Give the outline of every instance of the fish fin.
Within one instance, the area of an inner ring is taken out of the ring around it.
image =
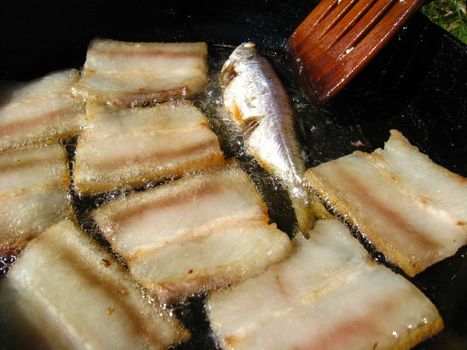
[[[320,219],[332,219],[334,216],[327,210],[323,204],[316,196],[312,195],[312,202],[311,204],[312,210],[316,217]]]
[[[313,195],[309,199],[309,204],[299,198],[291,199],[292,203],[295,213],[299,229],[303,236],[308,239],[318,219],[325,219],[332,218],[332,216],[326,209],[319,199]]]

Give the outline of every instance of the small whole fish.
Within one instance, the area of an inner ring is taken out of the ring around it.
[[[221,82],[226,87],[224,91],[224,105],[231,113],[236,122],[251,131],[246,134],[245,140],[247,152],[254,157],[263,168],[281,180],[285,186],[293,207],[300,230],[307,238],[312,228],[317,216],[329,216],[319,200],[310,194],[303,177],[305,170],[304,162],[300,155],[301,148],[296,136],[295,127],[294,112],[288,96],[280,80],[267,60],[259,54],[254,43],[248,42],[242,44],[235,49],[223,66],[221,72]]]

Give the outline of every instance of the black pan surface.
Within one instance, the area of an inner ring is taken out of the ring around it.
[[[199,0],[188,3],[182,2],[132,1],[120,6],[114,2],[48,3],[14,2],[2,3],[0,10],[0,80],[28,80],[58,69],[70,67],[80,68],[84,62],[88,42],[96,36],[135,41],[207,41],[210,49],[211,71],[215,73],[232,48],[243,41],[254,41],[272,62],[286,85],[296,107],[303,143],[311,166],[345,155],[357,149],[369,151],[382,146],[392,128],[399,129],[416,145],[436,162],[457,173],[467,177],[467,47],[431,23],[420,14],[415,15],[396,38],[376,57],[372,63],[327,106],[317,109],[309,104],[299,91],[286,59],[285,46],[287,38],[312,9],[316,1],[273,0],[253,1],[227,1]],[[446,329],[440,334],[418,346],[417,349],[467,349],[467,250],[464,246],[456,255],[437,264],[411,279],[437,306],[446,324]],[[215,349],[203,311],[203,298],[193,298],[184,305],[175,306],[175,311],[193,332],[193,339],[178,349]],[[287,219],[278,214],[275,218],[283,229],[288,229]]]

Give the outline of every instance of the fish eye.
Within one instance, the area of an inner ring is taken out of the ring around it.
[[[238,58],[239,59],[248,59],[254,56],[254,51],[248,48],[242,48],[242,49],[237,51],[236,55]]]

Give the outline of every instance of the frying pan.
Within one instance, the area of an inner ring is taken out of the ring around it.
[[[394,40],[328,105],[319,109],[312,107],[301,94],[288,66],[284,49],[287,38],[317,2],[296,0],[232,1],[197,0],[189,3],[180,2],[130,1],[123,5],[100,2],[59,2],[51,4],[16,1],[3,2],[0,9],[0,79],[27,80],[43,75],[50,71],[68,67],[81,67],[84,62],[88,41],[97,36],[134,41],[207,41],[209,45],[212,69],[219,69],[219,63],[235,45],[247,40],[256,42],[259,48],[272,62],[287,87],[296,108],[303,143],[310,167],[344,155],[357,149],[369,151],[382,146],[391,128],[397,128],[437,163],[467,177],[467,47],[418,14],[413,17]],[[446,324],[446,330],[420,345],[416,349],[467,349],[467,273],[466,250],[464,246],[456,255],[437,264],[410,280],[422,290],[437,306]],[[192,298],[186,304],[175,306],[175,312],[193,332],[193,339],[188,343],[180,345],[178,349],[215,349],[215,345],[209,334],[209,327],[202,310],[203,298]],[[278,216],[279,224],[287,228]]]

